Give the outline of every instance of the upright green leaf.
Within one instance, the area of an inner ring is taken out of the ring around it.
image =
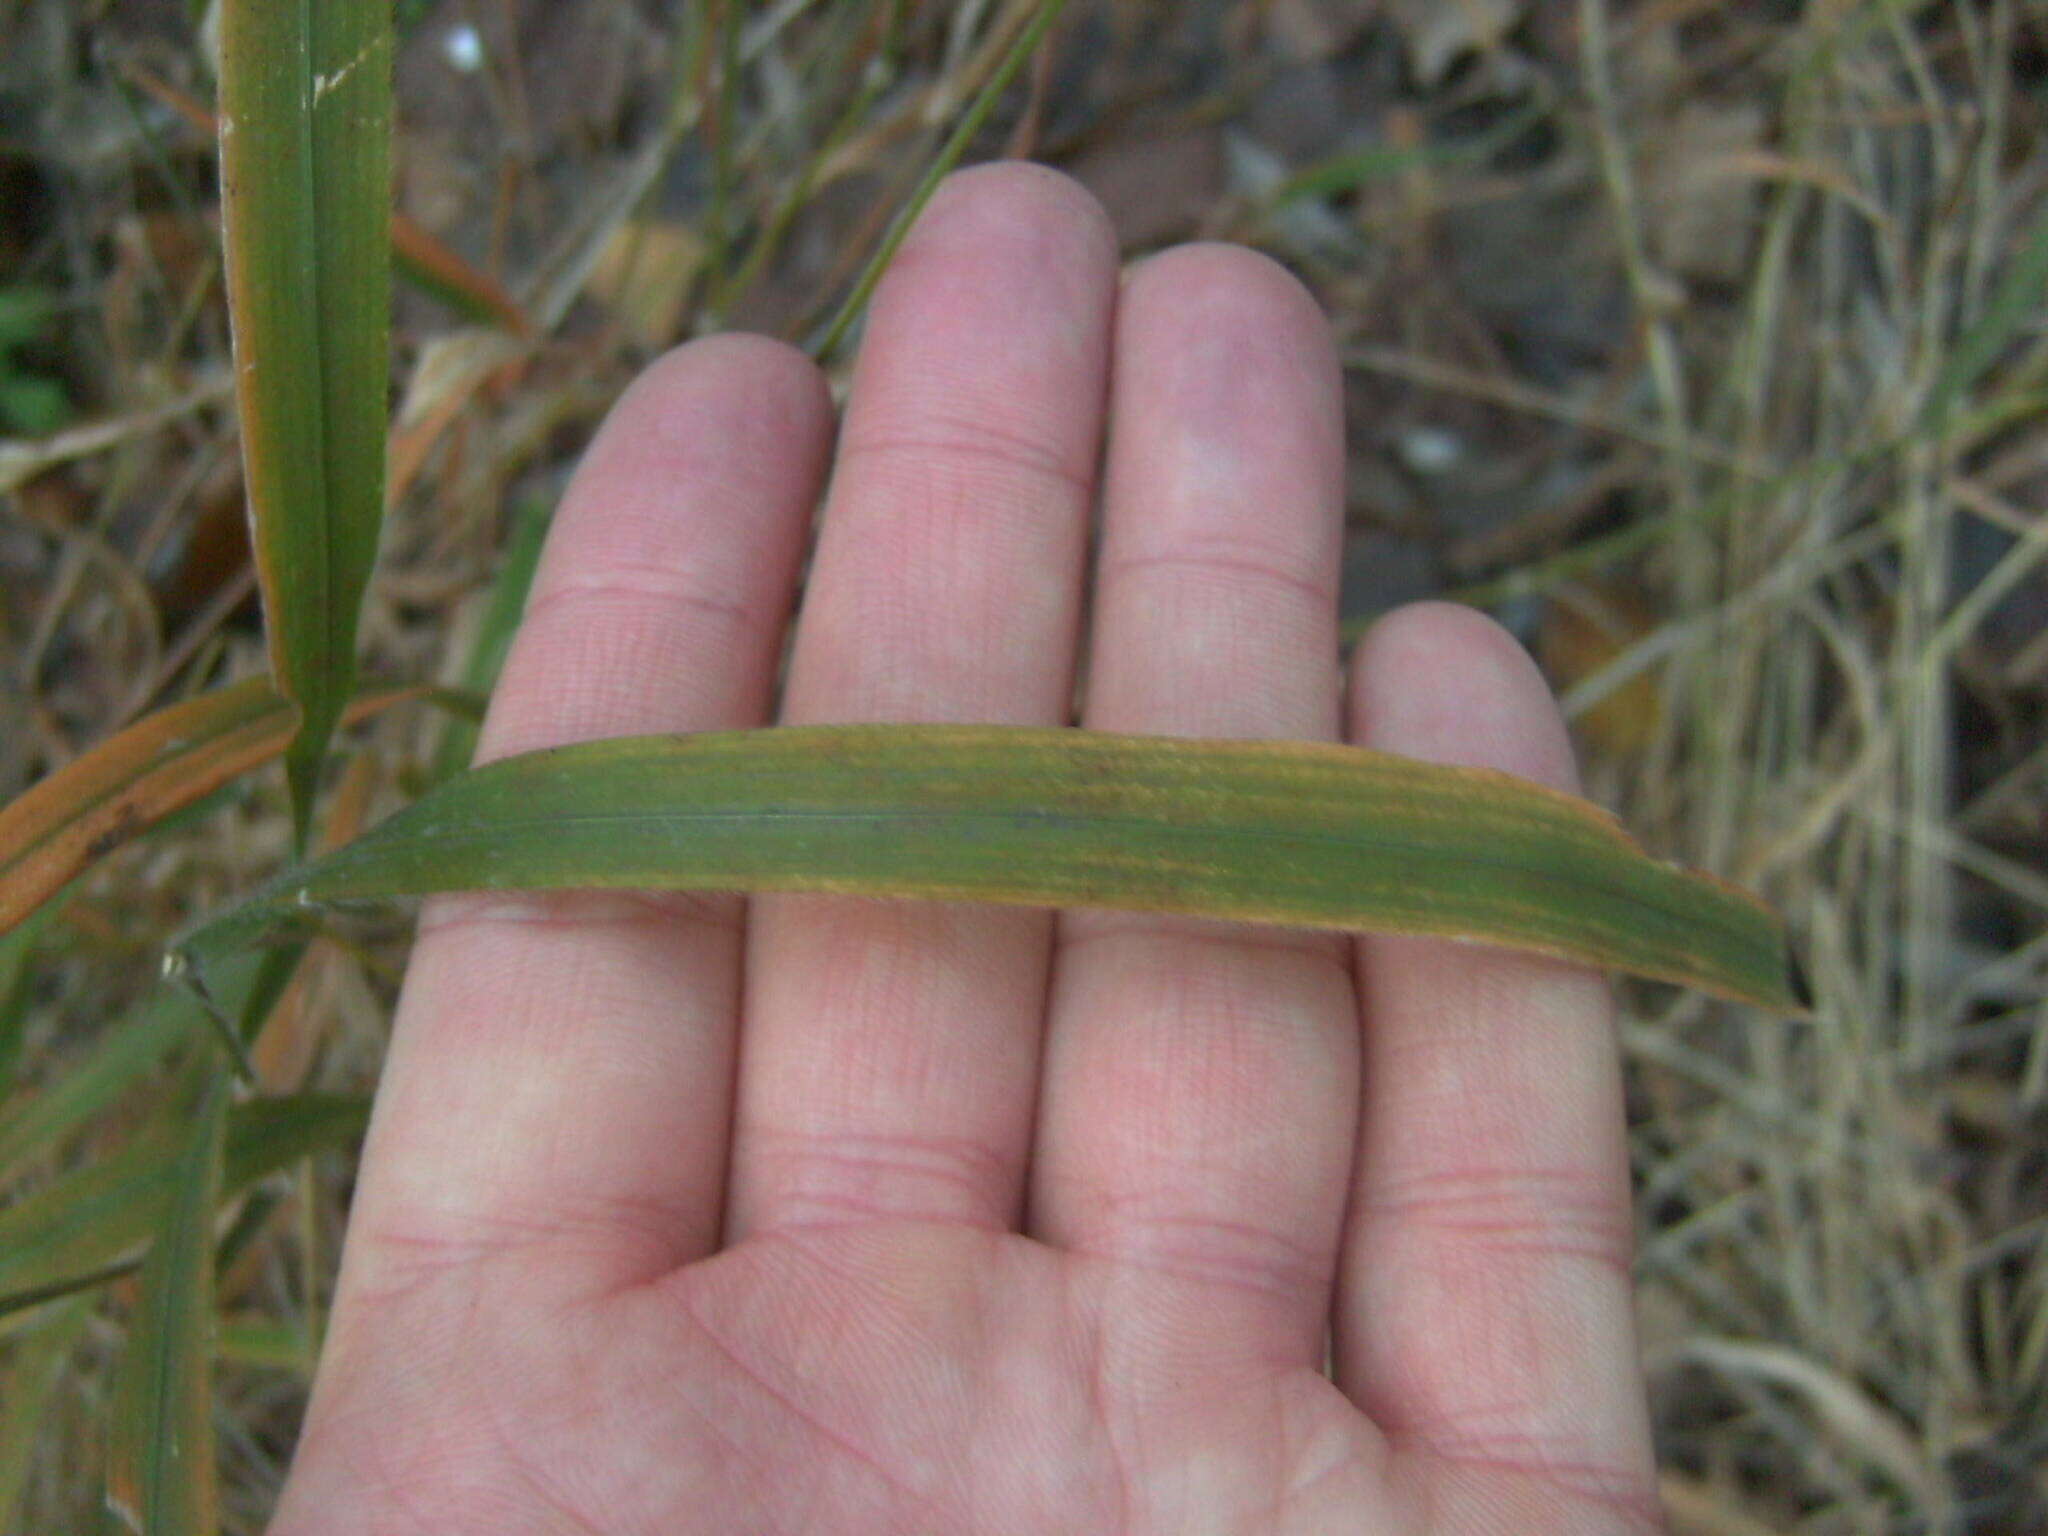
[[[127,1273],[146,1246],[175,1179],[174,1140],[160,1127],[103,1160],[68,1175],[0,1212],[0,1314]],[[260,1179],[308,1154],[355,1139],[367,1124],[369,1098],[352,1094],[306,1093],[249,1101],[230,1112],[219,1197],[231,1199]]]
[[[482,323],[495,324],[521,338],[532,335],[532,323],[497,278],[477,267],[405,214],[394,209],[390,230],[393,266],[397,274],[455,310]],[[208,139],[218,138],[218,119],[203,103],[128,59],[120,62],[121,74]],[[5,308],[0,305],[0,347],[6,344]]]
[[[1924,425],[1941,428],[1952,405],[1990,370],[2023,326],[2037,319],[2048,292],[2048,206],[2038,213],[2023,245],[2010,260],[1976,320],[1959,336],[1928,396],[1920,417]]]
[[[203,1012],[187,989],[162,985],[135,1013],[108,1028],[82,1064],[16,1103],[0,1109],[0,1177],[12,1172],[15,1164],[32,1155],[57,1150],[74,1130],[151,1073],[178,1043],[204,1028]]]
[[[450,780],[345,848],[288,873],[192,938],[193,959],[226,953],[313,904],[467,888],[609,887],[827,891],[1040,905],[1142,908],[1292,925],[1432,934],[1511,945],[1690,985],[1794,1013],[1805,1008],[1784,929],[1765,906],[1736,889],[1649,858],[1612,817],[1583,801],[1494,772],[1428,764],[1362,749],[1305,743],[1181,740],[1008,727],[887,725],[797,728],[588,742],[503,760]]]
[[[222,1178],[222,1145],[228,1102],[228,1078],[214,1071],[170,1171],[170,1197],[162,1204],[150,1253],[143,1266],[138,1303],[116,1383],[109,1461],[107,1503],[118,1524],[143,1536],[212,1536],[219,1526],[211,1407],[214,1219]]]
[[[526,501],[516,510],[501,566],[492,586],[460,678],[463,692],[485,698],[492,690],[521,619],[553,514],[546,502]],[[448,721],[434,757],[433,776],[438,782],[468,766],[479,735],[479,722],[457,717]]]
[[[0,1530],[22,1530],[27,1526],[16,1523],[41,1436],[55,1426],[50,1409],[91,1314],[91,1304],[81,1298],[51,1310],[29,1338],[18,1345],[5,1376],[0,1378],[0,1400],[7,1402],[8,1412],[0,1416]]]
[[[302,842],[326,746],[353,687],[356,617],[374,560],[384,496],[388,323],[391,83],[391,0],[224,0],[221,6],[220,133],[227,266],[246,483],[278,692],[297,710],[297,730],[286,758]]]
[[[31,962],[47,922],[57,909],[55,905],[45,905],[29,920],[10,930],[0,922],[0,1103],[13,1086],[21,1056],[29,1009]]]

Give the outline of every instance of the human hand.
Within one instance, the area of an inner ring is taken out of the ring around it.
[[[1629,1212],[1617,1062],[1603,981],[1553,961],[1436,941],[1320,935],[1146,916],[799,897],[754,899],[566,893],[439,898],[424,913],[364,1158],[325,1355],[274,1534],[1030,1532],[1640,1532],[1659,1524],[1631,1315]],[[1213,245],[1165,253],[1120,278],[1107,222],[1078,187],[1043,169],[1003,165],[957,175],[939,192],[874,299],[780,706],[782,721],[1069,721],[1101,435],[1109,428],[1082,715],[1090,728],[1212,736],[1334,738],[1571,785],[1565,732],[1534,667],[1488,620],[1431,604],[1378,625],[1339,688],[1335,605],[1343,477],[1339,382],[1326,325],[1302,289],[1263,257]],[[755,338],[696,342],[656,364],[615,409],[564,502],[485,732],[486,756],[603,735],[759,725],[769,718],[786,620],[833,428],[823,381],[800,354]]]

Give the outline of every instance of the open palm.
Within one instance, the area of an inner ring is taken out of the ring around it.
[[[327,1348],[275,1536],[426,1533],[1637,1532],[1659,1524],[1630,1325],[1627,1196],[1616,1063],[1603,983],[1565,965],[1436,941],[1340,938],[1126,914],[1036,912],[817,897],[738,900],[581,894],[438,899],[423,918],[359,1184]],[[692,344],[653,367],[612,414],[564,504],[485,734],[491,756],[592,736],[824,720],[1068,722],[1106,729],[1215,736],[1336,738],[1570,783],[1570,755],[1547,691],[1513,642],[1473,613],[1421,606],[1380,624],[1339,686],[1335,624],[1344,437],[1330,338],[1311,300],[1275,265],[1237,248],[1189,247],[1119,275],[1107,223],[1080,189],[1046,170],[1002,165],[953,177],[913,233],[874,302],[779,704],[774,685],[833,422],[821,377],[788,348],[740,336]]]

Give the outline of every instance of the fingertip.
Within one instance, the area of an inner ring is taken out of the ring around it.
[[[792,489],[805,498],[815,492],[831,440],[833,407],[823,373],[798,349],[764,336],[734,333],[696,339],[671,349],[646,367],[614,403],[564,498],[535,589],[543,592],[568,569],[668,558],[680,514],[695,493],[724,499],[728,518],[758,513],[786,537],[795,532],[786,510]]]
[[[736,334],[692,341],[653,362],[616,401],[562,499],[482,733],[481,759],[594,736],[751,723],[769,691],[806,524],[824,474],[831,437],[831,406],[819,371],[801,352],[764,338]]]
[[[833,412],[826,376],[805,352],[780,340],[752,333],[732,332],[697,338],[674,347],[649,364],[624,391],[606,419],[603,437],[652,430],[665,439],[694,424],[693,407],[712,393],[730,400],[741,415],[761,421],[763,430],[797,434],[791,441],[813,442]]]
[[[998,160],[958,170],[945,177],[921,213],[909,239],[914,244],[936,228],[961,220],[994,224],[1007,231],[1018,229],[1052,233],[1068,244],[1078,243],[1090,261],[1114,260],[1117,247],[1114,225],[1099,200],[1077,180],[1051,167],[1025,160]]]
[[[1575,793],[1580,783],[1570,738],[1548,683],[1527,651],[1506,629],[1478,610],[1445,601],[1426,601],[1399,608],[1378,621],[1361,640],[1352,659],[1348,693],[1350,737],[1357,744],[1430,761],[1492,768]]]
[[[1200,479],[1220,468],[1210,450],[1224,450],[1241,464],[1293,454],[1314,488],[1302,487],[1318,504],[1342,508],[1345,443],[1342,377],[1330,324],[1319,302],[1290,270],[1266,254],[1218,241],[1175,246],[1149,258],[1126,275],[1120,299],[1119,346],[1149,353],[1155,366],[1128,373],[1140,410],[1179,424],[1181,441],[1204,450],[1185,469]],[[1321,525],[1329,541],[1325,558],[1334,577],[1341,517],[1333,516]]]
[[[1195,241],[1173,246],[1131,263],[1123,272],[1124,292],[1140,301],[1198,310],[1220,305],[1255,310],[1268,325],[1279,325],[1317,347],[1333,372],[1337,363],[1328,320],[1319,302],[1297,275],[1272,256],[1252,248],[1223,241]]]
[[[955,173],[942,182],[918,217],[878,288],[864,330],[854,407],[920,387],[908,374],[942,370],[970,382],[991,371],[1009,380],[1034,357],[1056,354],[1064,369],[1103,370],[1107,315],[1114,300],[1117,243],[1107,215],[1092,195],[1069,177],[1040,165],[999,161]],[[1062,412],[1084,408],[1072,400],[1060,401]],[[1099,404],[1090,398],[1084,407],[1091,416]],[[970,415],[981,403],[961,401]]]

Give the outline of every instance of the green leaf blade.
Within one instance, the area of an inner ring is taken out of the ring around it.
[[[388,355],[391,51],[390,0],[226,0],[221,12],[221,163],[228,277],[247,490],[276,687],[297,712],[297,730],[286,756],[301,839],[329,739],[354,684],[357,613],[374,558],[383,505]]]
[[[595,741],[503,760],[452,780],[342,850],[290,874],[192,938],[198,958],[233,949],[304,906],[456,889],[583,887],[814,891],[1055,906],[1112,906],[1311,927],[1417,933],[1504,944],[1703,989],[1796,1014],[1805,1008],[1782,926],[1745,893],[1648,858],[1610,817],[1581,801],[1492,772],[1427,764],[1359,749],[1303,743],[1170,740],[1079,731],[967,726],[838,726]]]
[[[117,1382],[108,1481],[108,1507],[119,1524],[151,1536],[210,1536],[219,1528],[212,1426],[213,1216],[219,1200],[229,1084],[217,1071],[206,1086],[197,1115],[169,1172],[170,1192],[160,1211],[150,1255],[144,1264],[136,1313]]]
[[[530,501],[522,504],[515,514],[500,570],[494,578],[459,679],[462,689],[481,698],[492,692],[523,615],[553,513],[550,504]],[[470,765],[480,731],[480,721],[450,719],[434,755],[432,781],[438,783]]]
[[[0,1529],[25,1529],[21,1507],[41,1441],[59,1420],[52,1410],[65,1383],[71,1356],[84,1335],[92,1309],[84,1300],[75,1300],[53,1311],[15,1352],[10,1369],[0,1383],[10,1410],[0,1421]]]
[[[16,1084],[28,1022],[33,961],[45,928],[58,909],[57,903],[41,905],[27,920],[11,928],[0,922],[0,1104],[4,1104]]]
[[[367,1127],[370,1103],[366,1094],[307,1092],[254,1099],[235,1108],[224,1152],[223,1190],[237,1194],[263,1178],[301,1158],[360,1137]]]
[[[355,639],[359,609],[374,565],[384,506],[388,414],[392,83],[391,0],[313,0],[311,118],[322,402],[322,446],[327,507],[327,590],[322,607],[326,624],[318,708],[309,707],[300,740],[301,772],[314,773],[356,683]]]
[[[80,1125],[152,1073],[168,1054],[200,1024],[198,1008],[190,997],[168,989],[158,992],[137,1016],[112,1027],[78,1067],[17,1104],[0,1105],[0,1176],[11,1175],[22,1160],[57,1147]]]
[[[146,1249],[172,1187],[174,1143],[160,1127],[100,1161],[74,1172],[0,1211],[0,1316],[117,1277],[134,1269],[136,1256]],[[220,1198],[231,1199],[298,1158],[359,1138],[368,1122],[369,1101],[366,1095],[305,1093],[252,1100],[232,1108],[225,1137]]]

